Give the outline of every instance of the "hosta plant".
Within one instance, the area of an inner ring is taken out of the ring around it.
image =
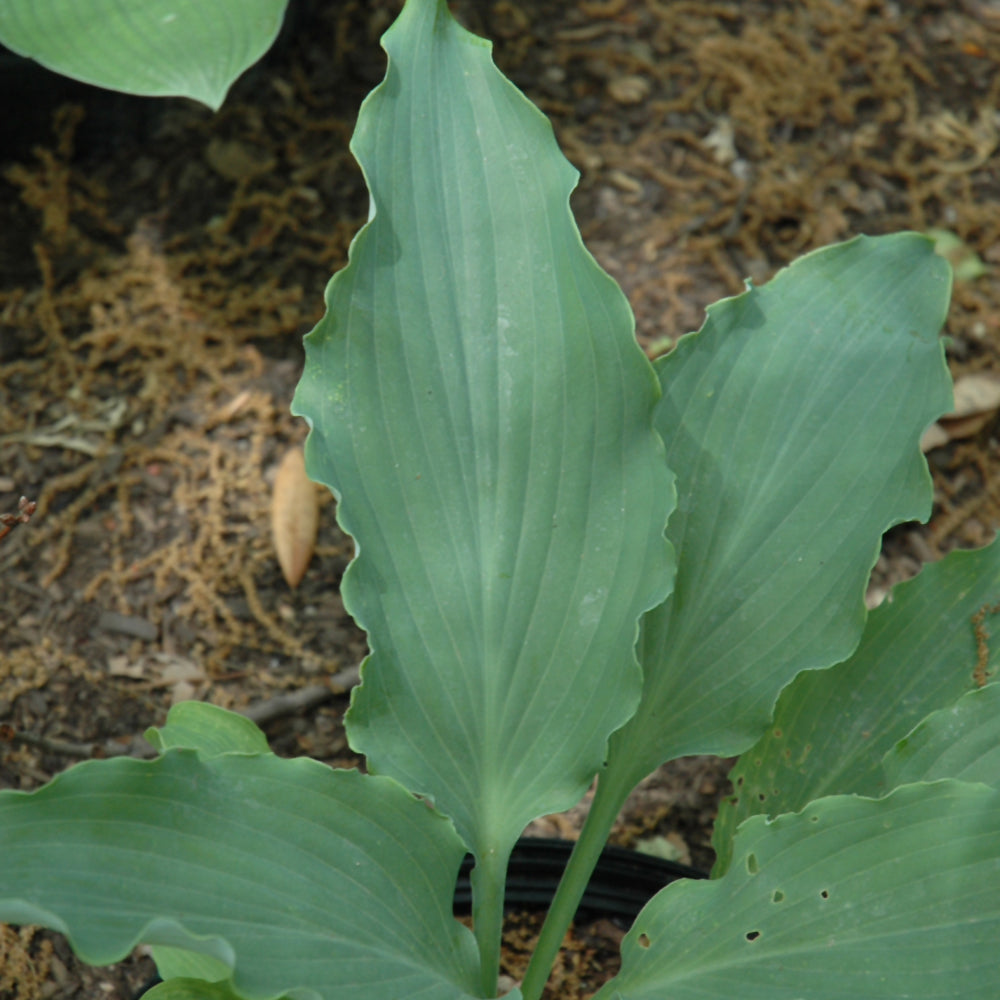
[[[713,879],[676,882],[650,900],[623,943],[623,965],[600,998],[994,998],[1000,970],[1000,716],[990,626],[1000,595],[1000,548],[956,554],[927,569],[866,619],[862,595],[886,527],[930,514],[931,482],[917,443],[924,428],[951,405],[940,333],[949,294],[949,267],[920,235],[861,238],[807,255],[764,285],[712,306],[703,328],[651,365],[637,346],[625,297],[583,248],[567,204],[576,174],[558,152],[549,124],[492,65],[487,44],[457,26],[443,0],[410,0],[384,39],[388,75],[363,106],[352,146],[371,190],[372,214],[327,290],[327,314],[310,336],[294,409],[308,421],[307,469],[336,493],[340,523],[357,543],[342,599],[368,634],[371,651],[346,719],[351,744],[367,757],[370,775],[275,757],[249,721],[203,704],[180,704],[151,736],[159,757],[84,762],[33,793],[5,792],[0,799],[0,918],[55,927],[88,962],[108,963],[149,942],[164,976],[158,998],[463,998],[495,994],[506,864],[512,845],[532,818],[571,807],[597,776],[597,794],[525,979],[513,994],[536,1000],[596,857],[629,790],[661,763],[685,754],[742,755],[718,823]],[[454,921],[450,903],[464,851],[473,853],[473,931]]]

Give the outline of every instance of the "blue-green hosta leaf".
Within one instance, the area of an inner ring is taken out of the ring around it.
[[[267,753],[270,749],[265,735],[250,719],[212,704],[193,701],[182,701],[170,708],[165,726],[147,730],[145,737],[155,749],[161,752],[174,747],[184,747],[198,750],[209,756],[225,753]]]
[[[994,683],[966,694],[950,707],[933,713],[887,754],[883,762],[887,782],[893,785],[920,780],[954,777],[967,781],[978,781],[1000,789],[1000,684]]]
[[[188,950],[160,945],[155,945],[150,949],[160,977],[165,980],[192,979],[199,982],[218,983],[225,989],[229,988],[224,982],[230,978],[230,969],[228,965],[208,955]],[[150,994],[147,1000],[155,1000]]]
[[[12,50],[66,76],[102,87],[145,96],[188,96],[217,110],[234,80],[266,52],[279,32],[288,0],[0,0],[0,42]]]
[[[390,779],[333,770],[312,760],[228,754],[208,758],[183,748],[150,762],[120,759],[82,763],[34,793],[0,791],[0,920],[44,925],[67,934],[75,950],[92,965],[117,961],[141,941],[202,952],[234,968],[232,987],[244,996],[389,1000],[398,996],[464,999],[476,991],[478,955],[471,934],[451,917],[452,891],[464,848],[449,822]]]
[[[195,978],[177,978],[163,982],[142,994],[142,1000],[239,1000],[239,996],[226,983],[210,982]]]
[[[780,695],[772,725],[756,744],[742,756],[730,774],[736,794],[722,803],[714,835],[718,872],[727,867],[732,834],[747,816],[799,811],[810,801],[825,795],[855,793],[878,797],[892,787],[882,769],[882,757],[932,711],[949,706],[975,686],[978,652],[974,618],[997,603],[1000,592],[1000,541],[979,551],[955,551],[939,562],[927,565],[917,577],[894,588],[891,598],[871,613],[858,648],[848,660],[827,670],[801,674]],[[1000,644],[993,642],[987,652],[987,669],[994,670],[1000,661]],[[957,772],[933,777],[965,777]]]
[[[631,313],[619,289],[584,249],[567,204],[577,174],[558,151],[549,122],[494,68],[487,43],[458,28],[442,0],[409,3],[382,42],[390,57],[386,80],[365,102],[352,145],[372,192],[373,216],[352,245],[350,263],[327,287],[327,316],[307,338],[307,365],[292,408],[312,424],[306,450],[308,473],[338,494],[340,523],[356,540],[359,551],[342,584],[345,605],[368,632],[372,651],[348,716],[348,737],[374,768],[433,798],[477,854],[509,848],[531,817],[567,807],[581,795],[603,759],[608,735],[632,714],[641,682],[633,650],[639,614],[665,597],[671,566],[663,529],[672,499],[671,482],[651,417],[659,393],[654,373],[634,341]]]
[[[761,816],[751,818],[737,831],[734,864],[724,877],[704,882],[678,881],[657,895],[641,913],[623,943],[621,972],[597,994],[597,1000],[772,1000],[956,1000],[995,1000],[1000,974],[1000,793],[983,785],[944,780],[933,784],[905,785],[879,801],[844,795],[817,800],[799,814],[785,814],[770,822]]]
[[[270,749],[265,735],[250,719],[211,704],[194,701],[183,701],[170,708],[166,725],[148,729],[145,734],[147,741],[159,752],[178,747],[198,750],[207,757],[225,753],[269,753]],[[176,948],[155,945],[151,950],[160,976],[165,980],[174,977],[192,977],[201,981],[228,980],[229,970],[227,965],[207,955]]]
[[[646,680],[640,710],[612,743],[612,766],[637,779],[665,760],[691,753],[737,754],[753,743],[766,727],[779,691],[801,670],[825,667],[849,655],[859,640],[865,619],[863,592],[885,528],[900,521],[928,516],[931,508],[931,480],[917,443],[924,428],[951,405],[950,381],[938,336],[948,303],[949,268],[923,236],[905,234],[872,239],[863,237],[804,256],[764,286],[712,306],[701,332],[685,338],[657,366],[664,394],[656,420],[667,447],[667,463],[677,474],[678,505],[666,532],[678,553],[677,577],[671,598],[644,617],[639,650]]]

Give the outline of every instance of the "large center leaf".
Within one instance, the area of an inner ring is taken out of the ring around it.
[[[494,68],[487,43],[458,28],[442,0],[410,2],[382,42],[390,57],[386,80],[365,102],[352,145],[372,192],[373,216],[352,245],[350,263],[327,288],[327,315],[307,339],[307,367],[293,406],[313,427],[306,449],[309,473],[340,496],[339,520],[359,546],[342,590],[346,606],[368,632],[372,651],[348,718],[352,746],[367,754],[372,767],[435,799],[476,853],[502,851],[534,815],[567,807],[580,795],[602,761],[607,737],[630,716],[639,697],[640,675],[633,652],[638,616],[667,592],[671,559],[663,535],[672,489],[651,417],[658,391],[654,374],[634,341],[631,313],[621,292],[584,249],[567,204],[577,174],[558,151],[548,121]]]

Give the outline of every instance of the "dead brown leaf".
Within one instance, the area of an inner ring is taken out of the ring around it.
[[[954,387],[955,405],[953,412],[947,415],[948,419],[965,417],[997,410],[1000,406],[1000,376],[987,372],[977,372],[958,376]]]
[[[952,412],[943,416],[925,432],[921,440],[921,449],[926,452],[952,440],[973,437],[991,421],[1000,407],[1000,376],[989,372],[975,372],[959,376],[955,381],[954,388],[955,405]]]
[[[294,589],[302,579],[314,551],[318,528],[319,506],[316,485],[307,477],[302,449],[296,446],[287,452],[279,467],[273,488],[271,514],[272,535],[279,564],[288,585]]]

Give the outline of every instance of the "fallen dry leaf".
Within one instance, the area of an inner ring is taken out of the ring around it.
[[[985,411],[958,418],[942,418],[940,424],[950,440],[973,437],[995,418],[995,411]]]
[[[949,442],[950,437],[940,423],[934,423],[925,430],[920,440],[920,447],[922,452],[926,453]]]
[[[199,698],[199,688],[203,688],[207,676],[202,666],[182,657],[164,653],[153,653],[151,659],[157,663],[156,671],[158,675],[155,685],[170,688],[170,705],[183,701]]]
[[[143,687],[170,688],[170,704],[199,697],[199,689],[203,688],[207,678],[204,668],[188,659],[165,652],[151,652],[134,661],[124,655],[109,657],[108,670],[110,676],[128,678],[143,682]]]
[[[955,403],[954,411],[946,415],[947,419],[963,417],[1000,409],[1000,376],[986,372],[978,372],[959,376],[955,381],[954,389]]]
[[[955,380],[954,389],[955,406],[952,412],[943,416],[925,432],[921,440],[921,448],[925,452],[953,440],[974,436],[992,420],[1000,406],[1000,376],[985,371],[960,376]]]
[[[307,477],[302,449],[296,446],[286,454],[278,469],[273,489],[271,512],[272,536],[279,564],[287,583],[293,588],[297,587],[305,572],[314,550],[318,530],[319,500],[316,485]]]

